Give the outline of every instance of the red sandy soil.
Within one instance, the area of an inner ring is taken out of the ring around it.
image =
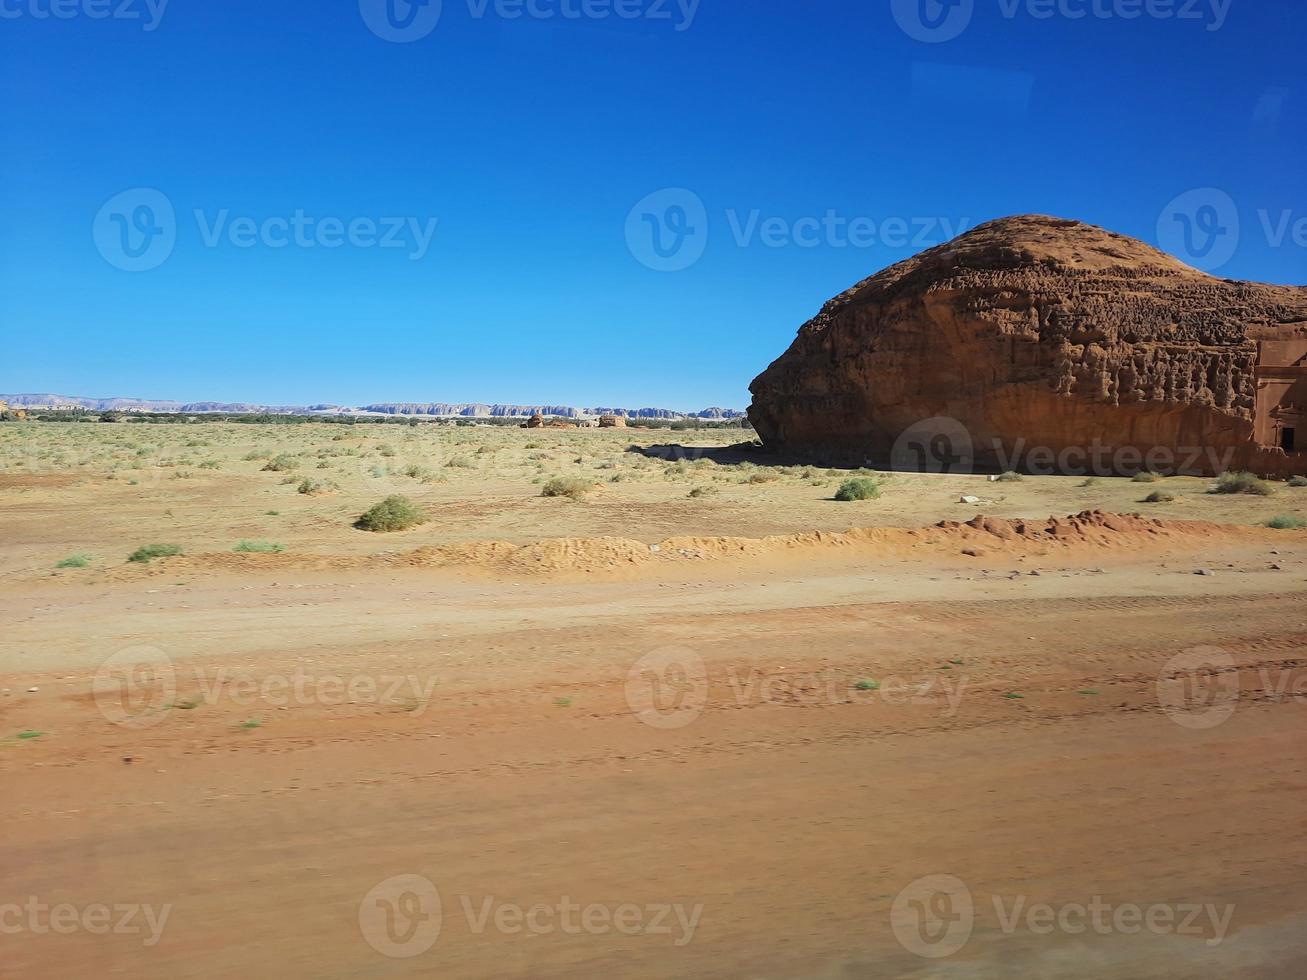
[[[621,563],[609,542],[575,566],[490,561],[474,573],[451,562],[398,559],[335,564],[255,555],[208,565],[199,557],[169,560],[95,581],[11,579],[0,599],[0,772],[4,834],[0,846],[0,977],[560,977],[1299,977],[1307,974],[1304,815],[1307,803],[1307,543],[1300,535],[1088,515],[1071,522],[996,523],[753,543],[675,543]],[[1234,906],[1220,936],[1204,916],[1188,931],[1004,931],[999,905]],[[918,878],[938,873],[961,878],[975,903],[974,933],[954,956],[931,960],[906,949],[890,915],[896,896]],[[702,907],[693,935],[612,929],[475,929],[464,907],[557,905],[565,898],[579,906]],[[443,926],[431,947],[408,959],[378,953],[360,922],[360,907],[374,885],[401,874],[424,876],[440,890]],[[167,653],[177,688],[136,727],[111,723],[93,677],[108,655],[143,643]],[[50,904],[171,906],[162,935],[4,931],[3,905],[35,898]],[[651,655],[687,665],[699,712],[677,728],[645,725],[631,669]],[[1234,699],[1222,724],[1192,728],[1193,709],[1167,700],[1178,654],[1215,646],[1229,663],[1213,677]],[[300,674],[317,695],[287,700],[264,682]],[[392,676],[435,684],[429,701],[383,689]],[[320,686],[326,677],[379,682],[353,699]]]

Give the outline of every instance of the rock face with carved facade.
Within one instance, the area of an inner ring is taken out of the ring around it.
[[[995,220],[872,276],[831,300],[800,331],[792,346],[753,382],[749,418],[766,446],[786,456],[843,464],[906,463],[905,438],[923,461],[958,458],[978,467],[1083,472],[1095,454],[1115,472],[1163,471],[1212,474],[1227,469],[1250,469],[1267,476],[1307,473],[1307,288],[1218,280],[1140,241],[1075,221],[1037,215]]]

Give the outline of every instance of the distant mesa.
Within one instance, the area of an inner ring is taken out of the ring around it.
[[[355,407],[320,404],[304,406],[271,406],[247,403],[191,402],[121,398],[93,398],[52,394],[13,394],[0,396],[14,408],[192,414],[375,415],[426,416],[448,418],[528,418],[535,416],[576,419],[594,419],[604,415],[616,415],[628,419],[661,419],[674,421],[687,419],[730,420],[744,418],[744,411],[712,407],[696,412],[682,412],[658,408],[579,408],[562,405],[517,405],[478,403],[378,403]]]
[[[1040,451],[1040,465],[1080,472],[1082,453],[1102,451],[1118,473],[1148,469],[1147,454],[1179,464],[1174,470],[1210,474],[1223,469],[1250,469],[1268,476],[1307,472],[1307,289],[1214,279],[1138,240],[1075,221],[1039,215],[999,219],[875,274],[831,300],[800,331],[790,348],[753,381],[749,417],[767,448],[791,456],[856,465],[891,462],[897,442],[923,426],[921,452],[931,452],[929,429],[957,424],[978,468],[1023,468]]]

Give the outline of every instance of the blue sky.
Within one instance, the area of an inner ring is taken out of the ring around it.
[[[0,0],[0,321],[6,330],[0,390],[286,403],[396,400],[745,407],[748,385],[830,295],[960,228],[1011,213],[1042,212],[1078,218],[1193,254],[1224,277],[1307,284],[1307,6],[1296,0],[953,0],[954,8],[929,0],[531,0],[456,0],[410,9],[406,1]]]

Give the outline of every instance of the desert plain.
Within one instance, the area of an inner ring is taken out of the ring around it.
[[[426,425],[46,423],[0,424],[0,976],[565,977],[1298,977],[1307,972],[1303,824],[1307,808],[1307,531],[1307,489],[1276,483],[1270,496],[1211,494],[1212,478],[1130,479],[859,472],[781,464],[737,447],[747,430],[579,430]],[[358,515],[391,494],[410,498],[425,522],[391,534],[356,529]],[[875,500],[832,499],[850,476],[875,482]],[[541,495],[555,477],[570,481],[572,495]],[[129,562],[150,544],[177,554]]]

